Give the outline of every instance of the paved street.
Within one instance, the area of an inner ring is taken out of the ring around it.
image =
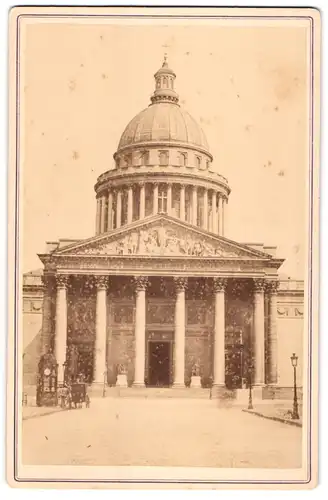
[[[23,465],[41,464],[46,465],[127,465],[235,467],[273,468],[296,468],[301,466],[301,429],[255,416],[242,412],[240,408],[218,408],[213,400],[148,399],[100,398],[92,400],[91,408],[71,410],[23,421]]]

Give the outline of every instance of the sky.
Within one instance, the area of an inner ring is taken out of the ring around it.
[[[149,105],[154,86],[154,73],[162,65],[164,52],[168,54],[169,65],[177,75],[175,87],[180,97],[180,103],[198,122],[204,130],[214,159],[213,168],[228,179],[231,190],[227,213],[226,236],[238,242],[259,243],[278,246],[277,256],[287,259],[281,269],[281,273],[296,279],[304,279],[307,238],[306,232],[308,157],[308,33],[305,27],[282,23],[265,26],[259,22],[246,26],[241,23],[192,25],[180,24],[133,24],[124,25],[63,23],[29,24],[24,28],[22,45],[21,87],[22,97],[22,194],[22,272],[43,267],[36,254],[45,251],[45,242],[62,238],[83,239],[95,234],[96,205],[94,187],[98,176],[114,166],[113,156],[124,128],[135,115]]]

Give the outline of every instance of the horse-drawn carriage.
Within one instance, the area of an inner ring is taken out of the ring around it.
[[[90,407],[90,398],[87,392],[87,383],[77,381],[70,384],[66,384],[59,389],[59,396],[60,404],[62,408],[68,407],[69,408],[81,408],[84,403],[87,409]]]

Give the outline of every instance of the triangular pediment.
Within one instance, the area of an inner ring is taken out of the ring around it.
[[[190,224],[166,215],[156,215],[131,224],[96,237],[91,238],[55,251],[53,255],[108,256],[142,256],[165,257],[191,257],[198,258],[207,257],[229,259],[273,259],[270,255],[195,227]]]

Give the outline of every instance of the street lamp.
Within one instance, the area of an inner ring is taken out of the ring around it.
[[[253,410],[252,392],[252,374],[253,368],[252,361],[249,366],[249,395],[248,408],[249,410]]]
[[[292,419],[299,419],[298,406],[297,394],[296,377],[296,370],[297,366],[298,358],[294,352],[290,359],[294,370],[294,393],[293,406]]]
[[[67,368],[67,360],[65,360],[65,362],[63,364],[63,386],[66,382],[67,385],[68,382],[67,377],[68,379]]]

